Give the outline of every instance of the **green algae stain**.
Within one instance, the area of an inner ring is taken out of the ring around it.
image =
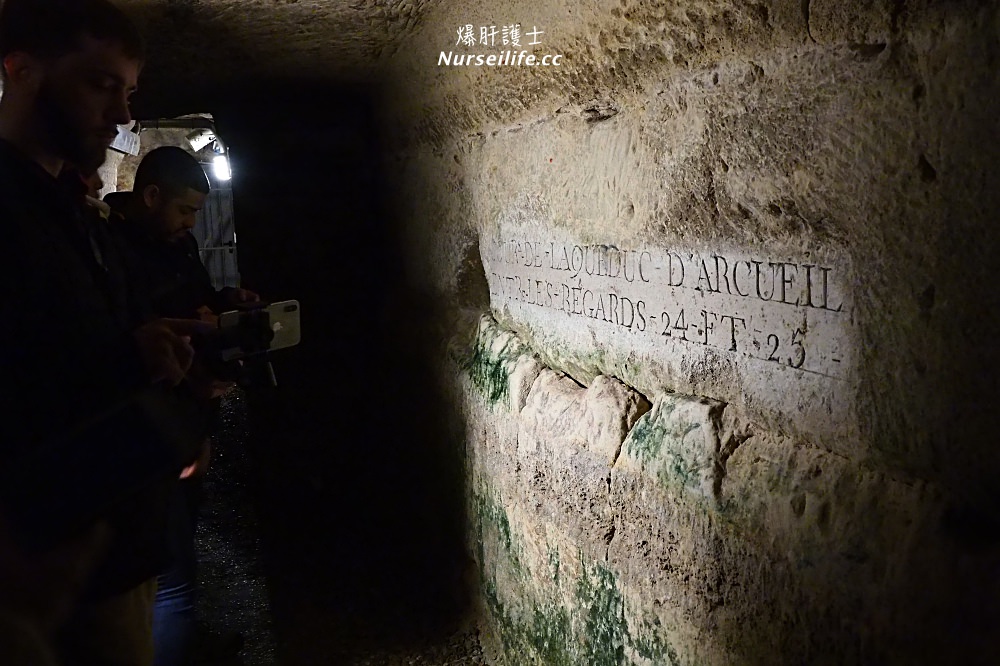
[[[548,561],[552,574],[553,581],[558,587],[560,579],[560,559],[558,550],[549,548],[548,553]]]
[[[506,367],[504,354],[492,355],[486,344],[481,339],[476,341],[473,351],[462,364],[463,370],[467,372],[473,384],[492,406],[508,399],[509,393],[509,373]],[[505,345],[503,352],[507,349]]]
[[[705,463],[698,459],[700,448],[689,440],[690,435],[703,427],[701,423],[684,420],[670,420],[676,409],[674,401],[668,398],[663,400],[656,408],[639,419],[628,436],[623,451],[641,465],[646,472],[666,487],[677,486],[688,488],[698,488],[702,481],[702,473]]]
[[[594,666],[617,666],[623,663],[625,642],[628,637],[628,630],[624,615],[624,600],[618,588],[613,573],[602,565],[598,564],[588,570],[586,566],[578,584],[577,597],[581,607],[586,609],[584,620],[584,635],[585,663]]]
[[[567,610],[550,606],[544,609],[536,607],[533,611],[529,641],[535,653],[543,664],[555,666],[568,666],[574,663],[570,649],[572,642],[571,621]]]
[[[640,462],[647,463],[659,457],[661,448],[666,438],[666,428],[654,412],[649,412],[638,420],[633,427],[626,440],[625,446],[629,455]]]
[[[507,664],[519,666],[530,664],[545,666],[633,666],[634,662],[625,655],[628,647],[640,657],[657,665],[680,666],[680,661],[675,650],[663,636],[662,628],[644,621],[636,635],[630,634],[625,612],[625,601],[613,572],[601,563],[586,565],[573,590],[575,603],[568,607],[537,599],[542,591],[533,592],[519,585],[517,590],[498,590],[495,577],[484,576],[483,593],[493,627],[501,641]],[[510,604],[504,603],[502,596],[511,598]],[[550,551],[550,561],[559,557]]]
[[[484,545],[488,527],[492,529],[498,536],[500,544],[510,561],[512,568],[518,571],[521,567],[519,557],[512,539],[511,528],[507,514],[500,502],[494,500],[489,491],[482,493],[474,493],[473,498],[473,506],[478,525],[475,542],[480,563],[484,561]]]
[[[657,628],[645,622],[642,631],[633,640],[631,644],[639,656],[651,661],[655,664],[665,666],[680,666],[681,662],[676,651],[671,644],[662,638]]]
[[[679,663],[676,653],[664,638],[660,627],[643,621],[636,635],[630,635],[624,598],[614,572],[601,562],[584,563],[579,576],[571,576],[558,548],[545,544],[547,558],[540,563],[541,571],[530,571],[518,558],[521,547],[504,508],[488,487],[471,496],[475,515],[473,531],[485,605],[491,627],[499,640],[508,666],[535,664],[542,666],[634,666],[626,654],[628,650],[653,663],[673,666]],[[500,559],[492,562],[485,555],[484,540],[494,537],[498,543]],[[573,598],[570,604],[561,601],[567,593]]]
[[[488,579],[484,585],[484,596],[495,628],[499,635],[508,664],[519,666],[529,663],[542,664],[546,666],[574,666],[582,663],[574,658],[572,651],[573,641],[570,616],[567,610],[553,605],[538,605],[530,602],[528,610],[509,608],[501,601],[494,581]]]
[[[672,482],[676,482],[685,487],[696,487],[700,484],[702,466],[693,456],[685,455],[685,451],[675,449],[668,452],[668,464],[661,467],[659,475],[660,481],[667,485]],[[680,441],[683,442],[683,435]],[[695,424],[695,428],[699,427]]]

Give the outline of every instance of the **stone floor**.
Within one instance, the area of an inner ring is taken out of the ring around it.
[[[348,588],[340,595],[321,580],[310,581],[308,572],[316,568],[307,547],[267,547],[270,541],[288,542],[278,526],[261,519],[260,502],[268,500],[250,480],[259,477],[247,448],[248,432],[245,395],[237,392],[223,404],[223,427],[214,445],[212,463],[205,485],[205,500],[197,536],[201,567],[201,598],[198,611],[211,627],[241,631],[246,642],[240,657],[227,666],[303,666],[307,665],[356,666],[430,666],[475,665],[484,663],[476,631],[468,626],[429,626],[411,631],[396,631],[394,623],[392,610],[371,612],[378,599],[364,599],[364,588]]]

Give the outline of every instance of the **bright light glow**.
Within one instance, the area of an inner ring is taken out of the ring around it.
[[[216,177],[220,180],[227,180],[231,179],[231,172],[228,158],[224,155],[219,155],[214,158],[213,164]]]

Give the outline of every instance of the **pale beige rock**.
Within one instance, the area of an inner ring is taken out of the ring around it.
[[[519,357],[510,374],[510,394],[509,398],[511,410],[519,413],[525,406],[532,387],[544,367],[535,356],[524,355]]]
[[[600,376],[589,388],[582,388],[572,380],[550,370],[543,370],[536,380],[520,417],[517,446],[518,483],[527,506],[569,535],[591,557],[600,556],[606,549],[615,529],[608,501],[608,483],[611,467],[631,426],[650,407],[645,399],[614,379]]]
[[[576,448],[588,450],[610,467],[618,457],[624,439],[639,417],[649,410],[649,403],[645,398],[615,379],[604,376],[598,376],[588,388],[581,387],[572,380],[548,370],[543,370],[534,383],[522,421],[522,430],[519,439],[524,450],[530,453],[543,443],[547,446]]]
[[[221,85],[295,75],[339,82],[344,76],[384,82],[385,118],[412,282],[441,306],[433,330],[476,336],[464,312],[490,313],[516,336],[491,329],[463,351],[477,361],[452,374],[452,398],[464,420],[474,546],[479,543],[486,631],[509,663],[654,663],[711,664],[990,663],[1000,622],[995,480],[1000,474],[1000,447],[993,446],[1000,360],[994,340],[1000,321],[995,282],[1000,149],[998,50],[1000,6],[979,2],[793,0],[589,3],[512,0],[490,3],[350,1],[278,3],[205,0],[127,3],[161,28],[150,33],[156,65],[142,85],[170,99],[169,81],[180,81],[191,96]],[[833,390],[826,378],[799,379],[785,359],[765,367],[736,354],[682,349],[660,356],[638,353],[630,332],[601,338],[583,328],[530,320],[490,292],[482,242],[526,225],[585,244],[764,254],[776,261],[835,261],[851,311],[841,329],[853,360]],[[629,456],[609,472],[625,388],[588,404],[600,377],[613,377],[637,393],[686,401],[693,413],[664,427],[699,424],[699,438],[679,436],[640,466]],[[538,53],[565,55],[562,67],[438,67],[439,53],[455,49],[455,28],[520,21],[545,30]],[[662,483],[676,462],[692,481]]]
[[[721,416],[725,405],[715,401],[674,394],[666,394],[657,397],[651,409],[629,433],[622,447],[622,454],[615,465],[616,471],[645,476],[650,480],[668,487],[675,486],[682,492],[691,493],[693,501],[712,500],[715,496],[723,474],[722,443],[720,430]]]

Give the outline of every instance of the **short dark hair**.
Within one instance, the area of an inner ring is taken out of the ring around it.
[[[195,157],[182,148],[175,146],[162,146],[151,151],[142,159],[137,169],[133,188],[133,192],[141,192],[151,185],[156,185],[169,197],[180,195],[187,188],[206,194],[210,191],[210,183],[202,167]]]
[[[81,48],[81,37],[86,34],[100,40],[119,43],[126,55],[140,61],[145,59],[145,47],[142,37],[132,20],[119,8],[107,0],[5,0],[0,11],[0,58],[4,58],[11,53],[21,51],[43,58],[60,57]]]

